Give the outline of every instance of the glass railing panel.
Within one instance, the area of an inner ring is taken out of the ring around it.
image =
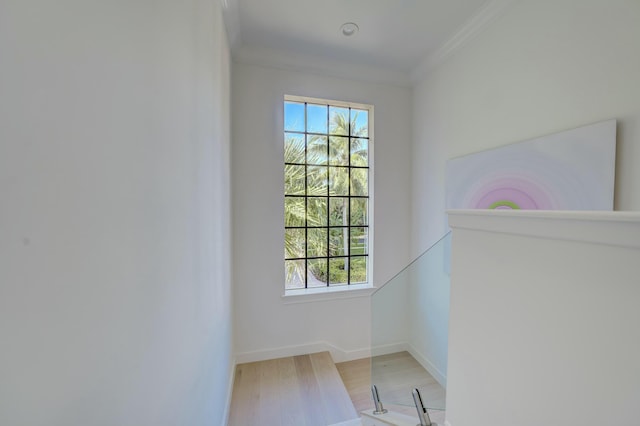
[[[371,372],[372,384],[376,385],[383,404],[397,411],[415,412],[412,389],[419,388],[425,407],[434,410],[444,410],[446,406],[446,366],[447,356],[451,234],[447,234],[372,295],[372,351]]]

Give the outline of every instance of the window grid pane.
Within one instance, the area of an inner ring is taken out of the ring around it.
[[[369,232],[368,210],[369,204],[369,110],[360,108],[340,107],[328,104],[285,101],[285,123],[284,127],[285,159],[285,251],[286,289],[347,285],[354,283],[364,283],[368,282]]]

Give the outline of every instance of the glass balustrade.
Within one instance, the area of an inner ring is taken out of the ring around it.
[[[416,414],[412,393],[413,388],[418,388],[426,408],[433,410],[445,410],[445,390],[448,335],[451,235],[447,234],[388,282],[376,290],[372,297],[372,338],[371,383],[376,385],[385,408],[410,414]]]

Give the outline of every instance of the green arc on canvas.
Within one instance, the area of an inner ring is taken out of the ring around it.
[[[516,203],[508,200],[500,200],[491,204],[488,208],[491,209],[496,209],[501,207],[505,207],[516,210],[519,210],[520,208]]]

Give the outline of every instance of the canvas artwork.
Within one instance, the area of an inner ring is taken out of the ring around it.
[[[456,158],[448,161],[446,171],[446,209],[525,209],[548,210],[613,210],[616,138],[616,119],[602,122],[485,151]]]

